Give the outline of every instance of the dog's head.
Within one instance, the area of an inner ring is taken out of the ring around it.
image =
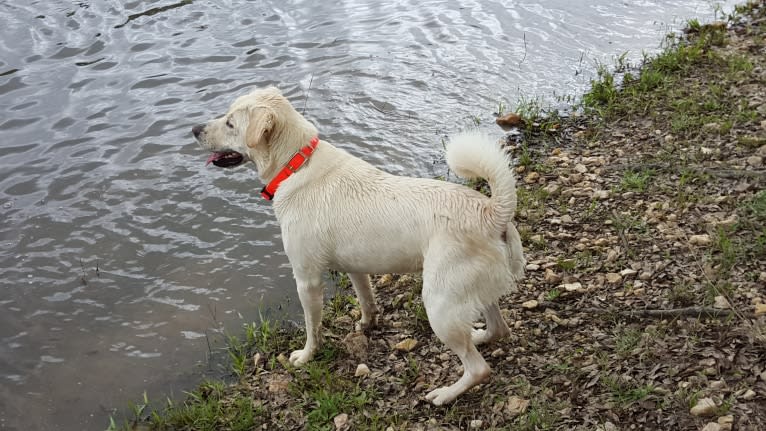
[[[265,175],[273,169],[272,165],[279,164],[284,157],[282,153],[293,153],[302,145],[316,135],[316,129],[297,112],[276,87],[270,87],[262,89],[257,89],[246,95],[237,98],[224,116],[193,127],[192,132],[197,141],[206,149],[213,152],[206,162],[219,167],[235,167],[247,161],[254,161],[261,175]]]

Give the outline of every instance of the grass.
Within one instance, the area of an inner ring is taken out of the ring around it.
[[[627,191],[642,192],[646,191],[650,180],[655,172],[649,169],[645,169],[640,171],[626,171],[624,174],[620,184],[622,191]]]

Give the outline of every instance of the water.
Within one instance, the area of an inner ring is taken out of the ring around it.
[[[549,2],[483,1],[348,0],[335,2],[230,0],[219,2],[128,1],[0,1],[0,430],[104,429],[112,408],[123,408],[146,390],[154,399],[183,395],[208,367],[208,343],[222,326],[235,329],[272,309],[300,319],[289,267],[270,208],[255,192],[262,186],[250,168],[223,170],[203,166],[206,156],[191,139],[190,126],[223,112],[234,97],[255,86],[275,84],[317,125],[323,137],[393,173],[428,176],[445,173],[438,161],[442,135],[462,128],[477,117],[488,125],[499,102],[538,97],[555,104],[556,95],[581,94],[594,74],[595,61],[608,63],[625,51],[638,60],[643,49],[656,50],[663,35],[690,17],[713,18],[717,5],[706,0]]]

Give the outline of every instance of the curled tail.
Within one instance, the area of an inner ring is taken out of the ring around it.
[[[517,201],[515,176],[510,167],[510,160],[496,140],[484,133],[476,131],[461,132],[451,137],[446,147],[446,161],[451,170],[461,177],[468,178],[485,178],[489,184],[491,191],[491,197],[489,203],[490,219],[500,232],[505,232],[515,213]]]

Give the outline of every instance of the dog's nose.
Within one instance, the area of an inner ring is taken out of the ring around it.
[[[192,128],[192,132],[194,136],[198,138],[200,134],[204,131],[205,126],[203,125],[196,125]]]

